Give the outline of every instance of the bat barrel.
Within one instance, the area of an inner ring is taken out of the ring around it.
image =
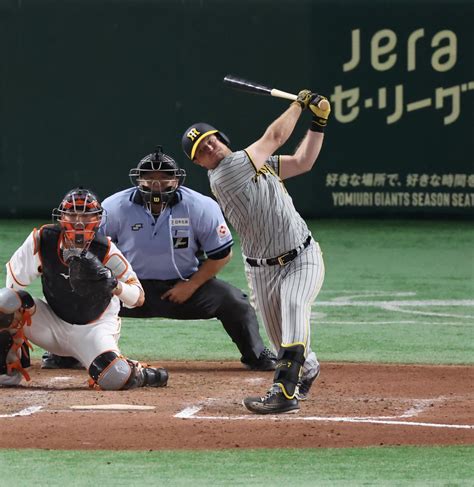
[[[224,83],[229,86],[237,90],[243,91],[249,93],[265,95],[271,95],[271,89],[266,86],[243,78],[231,75],[227,75],[224,79]]]

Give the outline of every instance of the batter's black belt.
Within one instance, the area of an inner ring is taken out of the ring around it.
[[[308,247],[311,242],[311,234],[300,246],[281,255],[277,257],[265,259],[258,259],[246,258],[246,262],[252,267],[269,266],[277,265],[284,266],[296,258],[304,249]]]

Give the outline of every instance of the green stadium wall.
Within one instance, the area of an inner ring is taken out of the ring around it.
[[[265,128],[285,107],[288,101],[234,92],[222,84],[223,77],[231,72],[293,93],[308,87],[331,98],[333,110],[321,156],[311,173],[286,182],[296,206],[305,217],[388,216],[472,217],[474,202],[473,134],[474,64],[472,20],[474,9],[473,1],[384,1],[150,0],[0,0],[0,136],[0,217],[48,217],[66,191],[78,185],[91,188],[102,197],[129,186],[128,170],[159,144],[188,171],[187,185],[209,195],[206,173],[186,160],[180,145],[182,132],[192,123],[204,120],[220,128],[231,138],[233,149],[244,148],[262,134]],[[304,113],[295,133],[279,153],[292,152],[309,124],[310,116]]]

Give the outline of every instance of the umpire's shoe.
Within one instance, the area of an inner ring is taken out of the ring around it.
[[[153,387],[165,387],[167,384],[169,375],[166,369],[163,368],[145,367],[142,369],[144,380],[144,386]]]
[[[300,408],[296,396],[291,399],[286,398],[278,384],[274,384],[264,397],[248,397],[243,400],[243,405],[250,411],[257,414],[269,414],[292,413],[298,412]]]
[[[84,368],[78,360],[73,357],[65,357],[53,354],[47,351],[42,355],[42,359],[41,368],[44,369],[82,369]]]
[[[257,359],[252,360],[248,360],[243,357],[241,358],[241,362],[247,369],[255,371],[272,371],[276,369],[277,358],[273,352],[269,348],[265,347]]]

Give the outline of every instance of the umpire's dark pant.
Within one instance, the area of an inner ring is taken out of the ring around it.
[[[166,281],[139,279],[145,291],[145,302],[143,306],[131,309],[122,306],[120,313],[121,317],[144,318],[161,317],[182,320],[205,319],[217,318],[221,321],[226,331],[238,348],[244,361],[253,361],[257,359],[264,348],[264,344],[260,335],[256,314],[249,302],[247,295],[237,288],[217,278],[213,278],[201,286],[186,302],[179,304],[160,299],[162,295],[168,290],[173,287],[177,280]]]

